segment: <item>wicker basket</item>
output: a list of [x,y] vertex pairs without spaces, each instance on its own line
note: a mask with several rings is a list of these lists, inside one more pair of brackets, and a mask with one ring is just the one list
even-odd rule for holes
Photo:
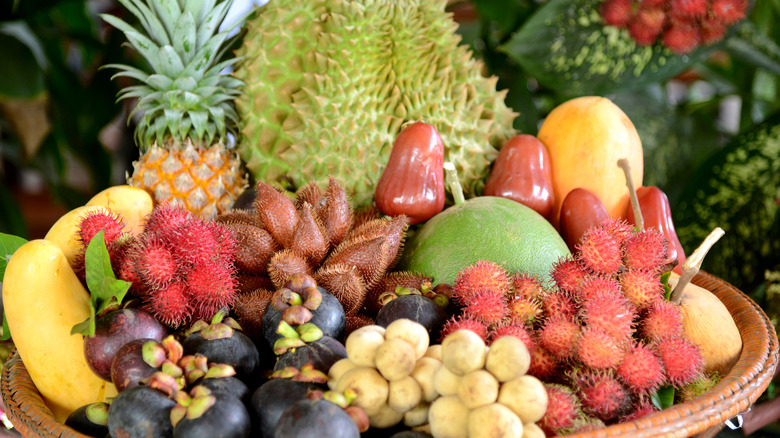
[[[723,301],[734,319],[743,339],[743,350],[739,360],[729,374],[725,377],[711,390],[693,400],[631,422],[614,425],[593,432],[569,435],[578,438],[618,437],[687,437],[718,430],[725,421],[747,410],[767,388],[773,376],[778,360],[778,340],[774,327],[758,305],[738,289],[718,278],[702,272],[694,279],[694,283],[711,291]],[[55,421],[51,412],[43,402],[26,369],[17,354],[13,354],[2,373],[0,388],[9,419],[25,437],[66,438],[87,438]]]

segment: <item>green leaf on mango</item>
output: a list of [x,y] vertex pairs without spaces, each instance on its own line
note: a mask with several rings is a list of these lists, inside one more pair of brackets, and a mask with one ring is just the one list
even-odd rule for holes
[[651,395],[651,401],[655,407],[656,407],[660,410],[666,409],[670,407],[674,404],[675,388],[671,386],[663,386]]
[[688,54],[681,56],[658,44],[651,46],[640,46],[631,38],[627,30],[605,25],[599,14],[600,0],[551,0],[539,9],[499,50],[503,51],[529,74],[546,86],[567,95],[605,94],[625,89],[633,89],[674,77],[698,62],[713,50],[714,46],[701,47]]

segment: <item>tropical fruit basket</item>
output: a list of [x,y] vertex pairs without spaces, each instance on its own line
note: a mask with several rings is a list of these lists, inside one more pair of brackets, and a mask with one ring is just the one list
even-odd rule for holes
[[[444,0],[270,2],[225,25],[232,0],[120,0],[123,13],[99,15],[146,62],[144,67],[108,63],[116,78],[130,82],[118,96],[128,104],[140,154],[124,184],[109,187],[58,219],[43,238],[32,240],[1,234],[4,326],[15,348],[1,373],[0,388],[7,416],[16,430],[29,437],[377,437],[406,438],[711,436],[730,419],[748,411],[771,384],[780,352],[774,326],[760,306],[735,286],[707,272],[707,253],[732,240],[733,228],[708,221],[700,241],[684,246],[678,237],[666,193],[645,181],[645,150],[633,121],[611,99],[595,94],[569,98],[546,113],[536,135],[518,132],[512,123],[521,116],[506,103],[506,93],[462,44]],[[665,56],[694,49],[669,38],[640,42],[615,10],[626,1],[607,0],[588,17],[641,50],[652,45]],[[745,15],[747,2],[733,1],[728,8],[704,0],[706,16],[725,30]],[[704,19],[694,3],[682,12],[661,0],[658,11],[671,19],[667,34],[684,19],[704,29]]]

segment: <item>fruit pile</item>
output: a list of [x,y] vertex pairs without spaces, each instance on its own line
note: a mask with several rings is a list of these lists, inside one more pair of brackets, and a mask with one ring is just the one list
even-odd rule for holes
[[658,41],[671,50],[677,53],[688,53],[700,46],[709,45],[721,40],[730,26],[744,18],[749,4],[749,0],[655,0],[651,1],[621,0],[604,0],[600,9],[601,16],[606,24],[627,29],[632,38],[640,45],[652,45]]

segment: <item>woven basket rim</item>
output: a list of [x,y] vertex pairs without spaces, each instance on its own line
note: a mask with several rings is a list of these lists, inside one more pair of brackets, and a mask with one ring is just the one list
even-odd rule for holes
[[[773,325],[761,308],[752,299],[729,283],[705,272],[700,272],[692,282],[711,291],[725,304],[743,336],[742,354],[730,373],[713,388],[695,399],[633,421],[610,426],[591,432],[566,435],[570,438],[633,437],[688,437],[718,425],[748,409],[760,396],[768,386],[777,367],[779,354],[778,339]],[[24,436],[47,438],[89,438],[54,420],[53,415],[42,400],[19,356],[14,351],[3,370],[0,380],[0,392],[5,403],[9,419]]]

